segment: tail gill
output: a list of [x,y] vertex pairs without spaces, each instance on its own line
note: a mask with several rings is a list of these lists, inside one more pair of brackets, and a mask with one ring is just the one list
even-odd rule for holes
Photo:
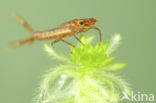
[[32,43],[34,40],[34,38],[32,37],[30,37],[23,40],[20,40],[12,43],[8,45],[7,49],[10,50],[11,50],[18,47],[23,45],[26,44]]

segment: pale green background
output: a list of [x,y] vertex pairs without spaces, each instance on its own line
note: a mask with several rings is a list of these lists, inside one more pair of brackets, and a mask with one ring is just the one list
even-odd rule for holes
[[[128,82],[132,84],[131,88],[134,88],[135,92],[148,93],[152,93],[156,95],[156,41],[156,0],[0,0],[0,103],[29,103],[34,96],[35,90],[38,86],[41,75],[52,66],[56,65],[54,61],[49,58],[43,49],[43,44],[46,43],[50,44],[51,41],[47,41],[37,42],[30,46],[24,46],[15,50],[9,52],[5,50],[5,48],[9,42],[23,38],[25,38],[31,35],[11,17],[12,12],[16,12],[23,16],[35,30],[44,30],[56,27],[57,26],[62,23],[72,19],[78,18],[95,17],[99,19],[97,25],[102,31],[103,39],[108,40],[111,38],[112,34],[116,32],[121,34],[123,39],[119,49],[113,54],[118,60],[122,61],[127,63],[127,66],[123,69],[121,74]],[[69,52],[68,46],[60,42],[54,46],[59,51],[63,51],[67,55]],[[86,35],[93,34],[97,35],[97,32],[95,30],[91,30],[86,33]],[[66,39],[76,44],[76,40],[72,38]]]

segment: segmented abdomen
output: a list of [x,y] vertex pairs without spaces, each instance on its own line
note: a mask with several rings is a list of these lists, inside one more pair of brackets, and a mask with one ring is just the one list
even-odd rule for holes
[[48,30],[50,31],[36,32],[34,34],[34,39],[39,40],[48,39],[55,38],[64,37],[72,35],[72,31],[68,28],[55,28],[57,29]]

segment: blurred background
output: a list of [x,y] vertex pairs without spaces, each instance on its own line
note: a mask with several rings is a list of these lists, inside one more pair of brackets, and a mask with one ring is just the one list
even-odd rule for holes
[[[49,68],[56,66],[56,62],[49,57],[47,55],[43,49],[43,44],[46,43],[50,44],[52,40],[41,41],[37,41],[30,45],[25,45],[12,51],[8,51],[5,49],[8,44],[13,41],[22,39],[31,36],[31,34],[17,22],[13,19],[11,15],[16,12],[22,16],[36,31],[40,31],[49,29],[54,28],[67,21],[77,18],[82,18],[95,17],[100,21],[95,25],[100,28],[102,32],[102,36],[104,40],[109,40],[114,33],[120,33],[122,37],[122,42],[120,46],[117,50],[113,55],[118,60],[127,63],[127,66],[121,71],[120,75],[128,81],[131,85],[131,86],[136,93],[139,92],[149,94],[156,94],[156,80],[155,82],[156,74],[156,19],[156,1],[154,0],[99,0],[0,0],[0,55],[0,103],[30,103],[33,97],[34,97],[35,91],[39,84],[40,78]],[[66,55],[70,52],[68,46],[61,42],[60,42],[55,45],[55,48],[59,51],[63,51]],[[91,30],[85,33],[86,36],[93,35],[99,35],[96,30]],[[72,37],[65,39],[74,44],[78,42]],[[97,37],[95,43],[98,42],[98,36]]]

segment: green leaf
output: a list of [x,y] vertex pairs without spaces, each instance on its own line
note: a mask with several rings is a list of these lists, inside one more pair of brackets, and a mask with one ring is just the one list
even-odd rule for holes
[[110,64],[103,67],[103,69],[109,71],[114,72],[119,70],[126,66],[126,64],[124,63],[112,63],[114,64]]

